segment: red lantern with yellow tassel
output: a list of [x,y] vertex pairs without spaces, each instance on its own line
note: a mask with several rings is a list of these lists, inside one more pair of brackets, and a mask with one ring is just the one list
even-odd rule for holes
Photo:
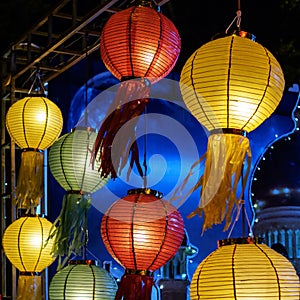
[[103,217],[101,227],[101,233],[103,241],[108,251],[116,261],[120,263],[125,269],[125,273],[122,278],[117,292],[115,300],[151,300],[151,295],[152,287],[154,283],[153,272],[162,266],[174,256],[178,250],[184,237],[184,223],[180,213],[173,205],[167,202],[162,199],[162,194],[154,190],[144,188],[142,189],[134,189],[128,191],[128,195],[112,204]]
[[149,99],[150,86],[169,74],[177,61],[181,48],[181,39],[175,26],[171,21],[154,7],[153,0],[139,0],[135,5],[114,14],[109,18],[102,31],[100,43],[100,51],[103,62],[107,68],[121,83],[104,121],[100,127],[94,149],[94,159],[96,159],[98,152],[101,163],[101,176],[110,176],[115,179],[127,163],[127,158],[131,153],[131,165],[136,164],[141,176],[137,145],[135,141],[134,127],[138,118],[134,119],[128,131],[128,136],[119,141],[112,147],[116,133],[126,122],[138,116],[143,112]]

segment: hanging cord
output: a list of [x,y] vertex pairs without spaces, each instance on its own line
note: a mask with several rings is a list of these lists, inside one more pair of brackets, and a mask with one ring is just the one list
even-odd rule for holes
[[[82,254],[83,260],[86,260],[87,258],[88,241],[88,231],[87,224],[81,229],[85,232],[83,232],[84,238],[83,253]],[[88,212],[86,210],[85,213],[85,220],[87,220],[88,216],[87,217]]]
[[36,73],[33,73],[30,77],[34,74],[35,76],[35,77],[31,86],[28,93],[30,95],[35,86],[37,86],[37,87],[41,93],[45,95],[46,94],[45,91],[44,87],[41,80],[40,70],[38,66],[35,72]]
[[[245,224],[247,223],[249,231],[249,236],[253,236],[252,226],[250,223],[246,209],[244,197],[244,193],[243,191],[242,199],[240,199],[237,207],[237,211],[235,219],[232,225],[228,235],[228,238],[231,238],[230,237],[235,226],[235,225],[239,219],[239,218],[242,213],[242,236],[245,237],[246,235],[246,231]],[[244,176],[243,168],[242,167],[241,178],[241,182],[243,182]]]
[[87,126],[88,122],[88,49],[87,45],[88,35],[87,32],[84,37],[84,40],[85,58],[86,63],[85,64],[85,99],[85,105],[84,118],[85,126]]
[[241,214],[242,214],[242,236],[244,237],[246,236],[245,231],[245,223],[247,223],[249,230],[249,236],[251,236],[252,238],[253,234],[252,227],[246,210],[245,201],[241,199],[240,201],[239,199],[239,204],[237,210],[236,216],[234,222],[233,222],[227,238],[230,238],[231,235],[236,223],[238,220]]
[[236,26],[238,30],[240,30],[241,20],[241,16],[242,14],[240,4],[240,0],[238,0],[238,10],[237,10],[235,18],[234,18],[227,28],[225,32],[227,34],[229,30],[235,21],[236,21]]
[[[88,120],[88,49],[87,44],[88,40],[88,36],[87,32],[86,32],[83,40],[85,52],[85,90],[84,94],[85,99],[84,122],[84,123],[87,128]],[[88,240],[88,227],[86,222],[82,228],[83,233],[84,237],[83,253],[82,255],[84,260],[86,260],[87,256]],[[86,209],[85,214],[85,219],[87,223],[88,216],[88,212]],[[85,177],[83,175],[83,181]],[[87,136],[90,137],[90,135]],[[83,182],[82,183],[83,186]]]
[[144,114],[144,130],[145,128],[144,137],[144,157],[143,166],[144,168],[143,183],[145,189],[147,186],[147,120],[146,122],[147,114],[147,108],[145,105]]

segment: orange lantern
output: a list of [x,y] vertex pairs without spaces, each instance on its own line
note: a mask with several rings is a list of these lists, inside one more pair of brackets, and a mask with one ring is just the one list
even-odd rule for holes
[[117,292],[115,300],[127,299],[134,300],[147,300],[151,299],[151,292],[154,281],[153,276],[153,272],[161,267],[175,255],[179,248],[184,238],[184,222],[178,210],[171,204],[162,199],[162,194],[156,191],[149,189],[134,189],[128,191],[128,195],[112,204],[103,217],[101,227],[101,233],[103,241],[108,251],[116,261],[125,267],[125,273],[122,278]]
[[[135,136],[134,129],[137,121],[137,117],[143,112],[148,101],[151,85],[169,74],[177,61],[181,47],[181,41],[177,30],[173,23],[153,6],[153,1],[143,0],[138,4],[116,13],[110,17],[103,29],[100,42],[100,51],[103,62],[107,68],[121,83],[116,96],[110,107],[106,118],[100,128],[94,148],[94,154],[95,160],[98,152],[101,163],[101,175],[106,176],[111,174],[111,178],[116,178],[125,166],[130,151],[132,159],[131,165],[136,164],[142,177],[139,161],[137,145],[134,141]],[[127,132],[129,136],[115,143],[114,138],[118,130],[129,120],[133,120]]]

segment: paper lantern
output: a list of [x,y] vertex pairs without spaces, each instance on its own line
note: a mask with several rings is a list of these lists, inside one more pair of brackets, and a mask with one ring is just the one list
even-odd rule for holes
[[128,195],[112,204],[103,217],[101,225],[101,235],[104,243],[108,251],[116,261],[120,263],[125,269],[125,273],[122,278],[116,296],[116,300],[126,299],[137,300],[146,300],[151,299],[151,292],[153,284],[153,272],[162,266],[175,255],[183,240],[184,236],[184,223],[180,214],[173,205],[163,200],[161,193],[150,189],[136,189],[128,191]]
[[52,239],[48,240],[48,237],[52,228],[53,224],[44,217],[36,215],[27,215],[19,218],[12,222],[6,229],[3,235],[2,242],[3,248],[6,256],[12,264],[15,267],[19,270],[18,287],[18,299],[40,299],[41,291],[41,272],[55,261],[55,257],[51,253],[53,243]]
[[274,250],[263,244],[257,238],[238,238],[219,241],[219,248],[213,252],[200,263],[193,275],[190,288],[190,300],[227,299],[243,300],[258,299],[263,300],[268,299],[277,300],[283,300],[287,299],[294,300],[298,300],[300,296],[300,290],[299,279],[293,266],[288,259]]
[[[110,175],[115,179],[125,166],[130,152],[132,164],[136,164],[141,176],[137,145],[135,141],[135,128],[138,118],[133,119],[141,114],[149,100],[150,86],[169,74],[177,61],[181,47],[181,39],[175,26],[168,18],[154,8],[154,1],[138,1],[137,4],[113,14],[106,23],[102,31],[100,42],[100,52],[103,63],[112,74],[121,81],[116,95],[100,128],[94,149],[94,156],[100,155],[101,163],[101,174],[105,176]],[[119,129],[130,119],[131,124],[127,131],[127,136],[116,142],[114,138]]]
[[117,284],[115,280],[109,272],[95,264],[95,261],[87,260],[70,260],[68,265],[55,274],[52,279],[49,288],[49,296],[50,300],[59,300],[76,299],[80,300],[84,299],[95,300],[113,300],[117,290]]
[[21,99],[17,101],[9,107],[6,117],[6,127],[11,138],[19,147],[23,149],[21,156],[21,163],[19,171],[16,189],[16,203],[18,208],[27,210],[34,208],[40,204],[40,200],[43,195],[43,168],[44,150],[51,146],[61,133],[63,122],[62,114],[58,106],[50,100],[40,95],[35,96],[33,95]]
[[[225,231],[231,223],[233,209],[239,205],[239,201],[242,197],[249,173],[251,162],[251,151],[247,134],[264,122],[274,111],[280,102],[284,88],[284,79],[281,67],[273,55],[264,47],[248,37],[252,36],[241,31],[236,32],[232,34],[220,37],[205,44],[195,51],[185,64],[182,70],[180,80],[180,87],[184,102],[189,110],[209,132],[207,151],[203,158],[194,167],[205,161],[205,168],[202,176],[190,193],[201,186],[201,199],[198,207],[188,217],[204,213],[204,219],[203,230],[210,228],[215,224],[220,224],[226,218]],[[238,187],[240,183],[242,187],[238,196]]]
[[[109,178],[101,177],[97,170],[99,161],[94,169],[91,164],[91,153],[97,134],[94,129],[87,127],[78,127],[60,137],[51,147],[49,153],[49,165],[51,173],[60,185],[66,190],[61,211],[54,223],[56,226],[56,236],[54,244],[53,251],[59,257],[58,270],[67,262],[71,254],[80,254],[82,249],[86,242],[87,221],[89,209],[92,201],[91,194],[102,188],[108,182]],[[60,261],[64,255],[65,257],[63,262]]]

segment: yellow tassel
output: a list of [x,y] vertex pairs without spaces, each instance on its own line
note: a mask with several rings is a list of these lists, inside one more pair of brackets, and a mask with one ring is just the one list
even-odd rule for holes
[[41,276],[39,275],[20,275],[18,279],[18,285],[17,300],[42,300],[41,280]]
[[[205,161],[205,165],[203,174],[192,188],[186,194],[185,199],[198,188],[201,188],[199,206],[186,217],[190,218],[198,215],[204,217],[203,222],[202,234],[207,229],[212,227],[213,225],[220,224],[225,220],[224,232],[228,229],[234,219],[232,213],[237,209],[244,192],[246,183],[249,176],[252,155],[248,138],[239,134],[219,133],[209,135],[207,149],[205,155],[192,165],[190,172],[185,179],[180,189],[182,191],[192,175],[195,168]],[[239,196],[237,195],[240,182],[242,184]],[[178,200],[179,197],[173,196],[170,201]],[[244,162],[247,157],[246,169],[244,171]],[[174,194],[179,192],[177,190]]]
[[43,196],[43,164],[44,156],[43,152],[35,151],[23,151],[21,155],[21,163],[19,171],[16,189],[16,206],[20,209],[26,209],[27,211],[31,210],[39,205],[40,201]]

